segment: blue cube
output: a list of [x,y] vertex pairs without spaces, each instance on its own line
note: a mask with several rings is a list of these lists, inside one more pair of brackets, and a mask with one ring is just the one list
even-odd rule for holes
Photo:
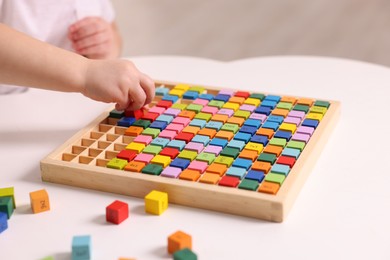
[[6,213],[2,212],[0,212],[0,233],[1,233],[8,228],[8,218]]
[[87,260],[91,259],[91,238],[88,234],[84,236],[74,236],[72,242],[72,260]]

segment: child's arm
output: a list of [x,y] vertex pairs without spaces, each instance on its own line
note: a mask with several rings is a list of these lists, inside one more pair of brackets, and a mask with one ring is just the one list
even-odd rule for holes
[[16,31],[0,23],[0,83],[19,85],[66,92],[79,92],[92,99],[105,102],[112,102],[117,103],[116,109],[121,110],[128,108],[133,109],[138,109],[152,100],[154,96],[154,83],[149,77],[137,70],[133,63],[123,60],[91,60],[74,53],[64,50],[32,38]]
[[86,17],[73,24],[69,27],[68,37],[72,42],[73,47],[76,52],[89,58],[96,59],[116,58],[120,56],[122,41],[118,28],[115,22],[110,23],[99,17]]

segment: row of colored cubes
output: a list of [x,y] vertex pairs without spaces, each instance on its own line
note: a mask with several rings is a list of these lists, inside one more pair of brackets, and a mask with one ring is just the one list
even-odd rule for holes
[[[126,147],[137,154],[133,161],[122,161],[122,166],[118,168],[147,173],[190,180],[198,180],[201,174],[206,172],[199,181],[208,183],[219,181],[219,185],[236,186],[239,182],[235,177],[242,179],[246,173],[249,180],[244,179],[243,183],[239,187],[246,189],[254,189],[253,179],[261,181],[260,175],[268,173],[267,163],[271,165],[275,162],[262,162],[259,154],[265,146],[263,157],[268,154],[277,157],[283,154],[272,168],[271,174],[267,175],[266,181],[281,184],[310,137],[328,107],[330,103],[305,99],[298,100],[290,97],[267,96],[242,92],[231,92],[224,90],[214,97],[198,98],[191,104],[173,104],[172,100],[163,100],[147,112],[156,114],[134,122],[136,127],[140,128],[137,133],[130,132],[138,137]],[[206,165],[214,163],[221,163],[223,157],[239,158],[234,166],[232,160],[223,159],[229,169],[224,177],[220,180],[211,174]],[[246,168],[250,158],[253,162],[258,157],[260,164],[255,163],[249,172]],[[322,116],[306,118],[313,113],[317,113]],[[274,174],[284,174],[284,178],[280,176]],[[222,143],[230,141],[228,145]],[[176,91],[169,93],[175,95]]]

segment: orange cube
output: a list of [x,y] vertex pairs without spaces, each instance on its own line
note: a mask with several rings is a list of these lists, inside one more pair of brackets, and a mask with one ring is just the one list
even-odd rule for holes
[[200,175],[200,173],[199,172],[195,170],[185,169],[186,170],[182,171],[179,177],[181,179],[191,181],[197,181],[199,179]]
[[277,194],[278,191],[280,187],[281,186],[277,183],[275,183],[264,181],[261,185],[258,191],[261,192],[271,194]]
[[49,197],[47,191],[44,189],[36,191],[33,192],[30,192],[30,202],[32,210],[34,214],[50,210],[50,206]]
[[192,249],[192,237],[189,235],[181,231],[177,231],[168,237],[168,253],[172,254],[179,250],[186,248],[191,249]]

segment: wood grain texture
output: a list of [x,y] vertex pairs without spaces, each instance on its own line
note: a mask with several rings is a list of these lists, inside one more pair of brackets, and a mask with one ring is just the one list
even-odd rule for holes
[[[121,127],[109,125],[107,118],[109,110],[105,112],[81,130],[41,161],[41,175],[43,181],[51,182],[108,192],[138,197],[142,198],[152,190],[157,190],[167,192],[169,197],[169,202],[184,205],[272,221],[281,222],[285,219],[326,142],[328,136],[336,124],[340,109],[338,101],[330,101],[331,105],[325,116],[289,174],[277,195],[272,195],[251,191],[167,178],[132,172],[116,170],[103,167],[109,158],[114,158],[117,152],[125,147],[123,143],[132,141],[122,138],[123,131]],[[67,157],[62,154],[69,154],[73,152],[78,154],[67,161]],[[210,93],[215,93],[220,88],[212,87],[208,88]],[[86,140],[87,149],[82,149],[82,139]],[[175,83],[162,82],[166,85],[172,87]],[[107,147],[100,147],[99,143],[108,143]],[[91,138],[97,138],[93,143],[89,144]],[[78,147],[77,151],[73,151],[74,146]],[[90,154],[92,149],[94,154]]]

